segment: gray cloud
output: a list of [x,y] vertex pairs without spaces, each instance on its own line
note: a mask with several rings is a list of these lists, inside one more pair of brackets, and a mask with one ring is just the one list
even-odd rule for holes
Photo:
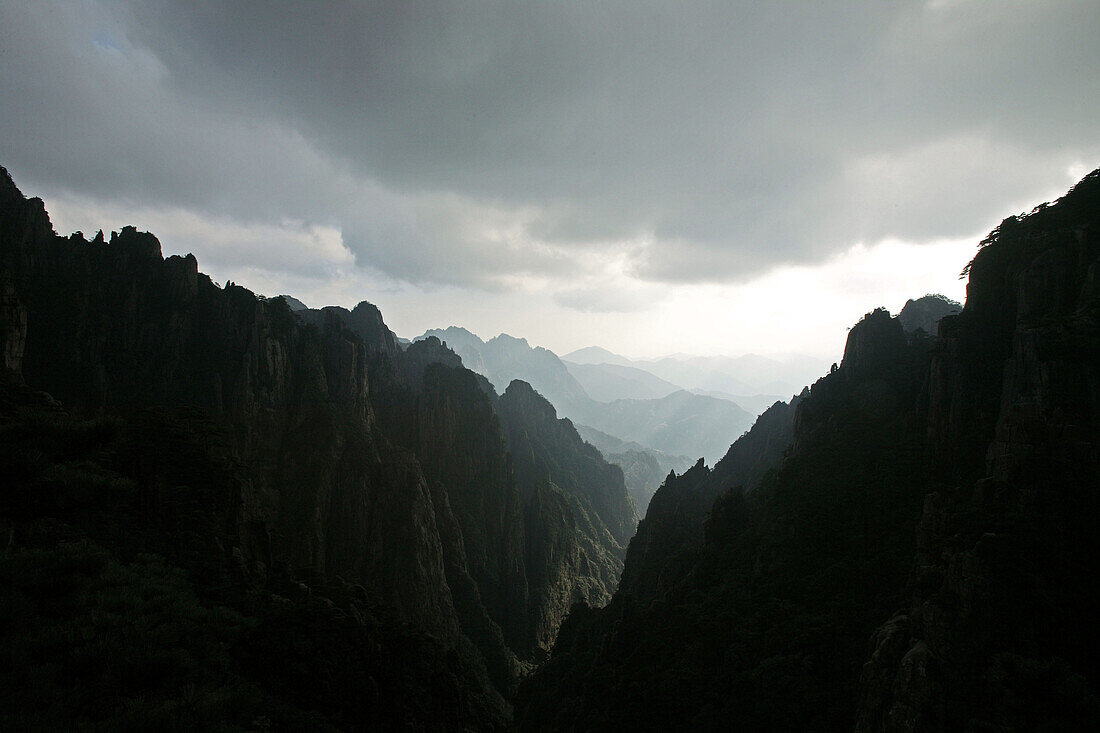
[[[1054,3],[943,1],[888,3],[586,3],[2,3],[0,86],[4,157],[15,173],[52,189],[151,206],[180,207],[249,223],[288,218],[339,228],[359,265],[405,281],[507,288],[517,274],[570,280],[584,274],[584,254],[619,251],[623,239],[646,238],[626,270],[652,281],[744,281],[780,263],[818,261],[855,242],[892,237],[917,241],[972,234],[1006,213],[1002,206],[1064,188],[1067,165],[1100,163],[1100,43],[1100,5],[1090,0]],[[631,296],[613,297],[565,284],[557,302],[584,309],[627,309]]]

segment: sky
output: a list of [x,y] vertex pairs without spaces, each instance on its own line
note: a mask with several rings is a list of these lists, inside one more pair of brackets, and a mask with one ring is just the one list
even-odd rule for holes
[[908,298],[935,291],[963,301],[962,271],[984,235],[1002,219],[1057,197],[1100,162],[1100,2],[960,0],[873,2],[383,2],[118,2],[0,0],[0,160],[26,194],[43,198],[59,233],[138,226],[159,236],[165,255],[192,252],[217,283],[231,280],[264,295],[290,293],[313,307],[371,300],[397,334],[411,338],[432,327],[463,326],[486,338],[505,331],[562,354],[593,343],[633,357],[802,353],[834,360],[842,353],[847,328],[880,304],[896,313]]

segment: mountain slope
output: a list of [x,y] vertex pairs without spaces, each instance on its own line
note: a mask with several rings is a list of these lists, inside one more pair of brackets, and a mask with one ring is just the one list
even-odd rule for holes
[[[1096,622],[1100,596],[1091,561],[1100,549],[1094,527],[1100,516],[1100,401],[1100,176],[1097,170],[1056,203],[1004,221],[985,242],[969,268],[968,301],[961,314],[941,321],[938,339],[911,332],[882,310],[868,314],[849,334],[842,364],[801,396],[790,425],[791,445],[778,451],[748,445],[757,427],[731,448],[729,477],[699,465],[662,485],[630,546],[619,591],[604,610],[577,606],[565,622],[550,661],[521,689],[516,720],[526,730],[630,728],[878,730],[1088,730],[1099,714]],[[758,489],[738,490],[738,481],[764,471]]]
[[637,442],[671,454],[702,456],[713,462],[725,454],[733,440],[752,425],[752,416],[734,403],[681,390],[660,399],[650,400],[620,400],[607,404],[591,405],[579,418],[587,425],[625,440]]
[[[485,379],[461,367],[457,356],[434,339],[401,349],[374,305],[292,312],[285,298],[263,299],[232,283],[221,289],[198,271],[194,256],[162,258],[157,238],[130,228],[91,241],[54,235],[40,200],[25,200],[4,171],[0,179],[0,338],[11,393],[3,438],[42,452],[71,420],[98,418],[156,443],[145,450],[99,438],[98,426],[51,462],[16,458],[16,481],[5,484],[0,507],[12,548],[33,568],[66,556],[66,542],[95,542],[113,578],[137,555],[155,553],[187,574],[178,597],[215,613],[225,604],[272,631],[255,636],[231,632],[244,684],[259,684],[260,694],[295,701],[278,727],[350,728],[396,719],[429,728],[499,728],[505,721],[507,696],[526,665],[545,652],[567,607],[555,595],[563,584],[604,589],[585,598],[596,603],[613,588],[622,556],[592,555],[583,562],[555,566],[556,577],[527,554],[528,539],[555,536],[562,546],[597,546],[611,533],[598,512],[582,521],[526,502],[525,489],[548,486],[550,478],[514,468],[492,390]],[[634,525],[625,491],[606,480],[617,472],[581,445],[568,446],[586,456],[569,481],[559,477],[561,495],[620,507],[613,529],[622,544],[623,523]],[[58,403],[66,405],[60,416],[20,423],[27,405]],[[303,647],[287,651],[301,668],[276,663],[280,627],[288,644],[317,644],[316,659]],[[346,650],[325,628],[333,617],[349,635]],[[376,705],[358,693],[373,686],[393,699]],[[340,663],[358,664],[359,672],[336,683]],[[70,722],[92,713],[73,697]],[[383,655],[341,663],[340,653],[374,655]],[[134,695],[161,694],[135,681]],[[31,614],[22,620],[37,629],[47,622]],[[376,640],[387,634],[407,647]],[[167,673],[167,685],[186,681]]]
[[[531,647],[548,655],[561,620],[574,602],[605,605],[618,583],[625,547],[637,524],[635,509],[627,493],[620,468],[605,462],[599,452],[581,440],[569,420],[558,420],[552,405],[525,383],[515,380],[500,398],[497,406],[514,461],[524,503],[525,516],[530,517],[525,542],[526,565],[534,595],[531,605]],[[557,527],[546,518],[560,517]]]
[[610,364],[578,364],[563,360],[569,372],[581,385],[589,396],[600,402],[610,402],[620,399],[658,399],[682,389],[639,368]]

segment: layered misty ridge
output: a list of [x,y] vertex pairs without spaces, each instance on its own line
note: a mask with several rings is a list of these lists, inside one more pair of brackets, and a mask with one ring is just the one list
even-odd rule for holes
[[776,402],[800,391],[812,375],[828,367],[809,357],[793,357],[786,362],[750,355],[741,358],[673,357],[650,361],[633,361],[593,346],[560,358],[547,348],[531,347],[525,339],[502,334],[486,341],[460,326],[429,330],[418,339],[437,338],[462,357],[464,365],[486,377],[498,390],[517,378],[528,382],[549,399],[608,460],[622,467],[640,516],[653,493],[670,471],[683,472],[700,457],[712,464],[751,426],[755,417]]
[[966,308],[935,295],[909,302],[897,318],[880,308],[866,315],[849,333],[842,362],[788,404],[774,404],[711,470],[701,462],[682,475],[670,475],[653,498],[628,551],[621,585],[608,607],[575,607],[563,625],[551,659],[520,689],[515,720],[523,730],[696,729],[912,731],[973,730],[1090,730],[1100,714],[1100,646],[1092,628],[1100,608],[1100,589],[1092,571],[1100,512],[1100,190],[1100,171],[1095,171],[1057,202],[1005,220],[985,239],[970,265]]
[[[157,238],[129,227],[91,239],[55,235],[40,199],[25,199],[4,170],[0,176],[0,335],[5,367],[0,408],[0,459],[8,476],[0,508],[9,536],[4,562],[4,647],[20,662],[5,673],[5,728],[144,725],[292,729],[390,728],[412,722],[430,729],[500,729],[509,717],[506,699],[529,667],[545,657],[571,604],[605,604],[616,586],[636,517],[620,468],[609,464],[530,386],[516,382],[501,395],[433,338],[402,348],[374,305],[312,310],[290,298],[265,299],[231,282],[220,288],[200,272],[194,256],[163,258]],[[105,655],[116,660],[103,675],[88,678],[81,665]],[[58,624],[77,624],[88,643],[70,648]],[[157,608],[173,608],[174,627],[158,622]],[[72,689],[70,679],[86,680],[87,688]]]

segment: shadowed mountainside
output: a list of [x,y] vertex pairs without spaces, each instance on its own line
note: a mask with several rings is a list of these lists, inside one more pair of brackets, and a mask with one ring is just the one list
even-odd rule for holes
[[701,464],[661,486],[629,548],[621,586],[606,609],[575,608],[564,623],[550,660],[520,689],[516,722],[525,730],[652,728],[893,731],[1091,729],[1100,711],[1097,637],[1092,628],[1100,608],[1100,590],[1093,573],[1100,503],[1100,177],[1097,170],[1057,202],[1006,220],[985,240],[970,266],[967,304],[960,314],[941,319],[937,339],[906,328],[882,309],[871,313],[850,331],[842,365],[800,396],[791,421],[780,404],[769,411],[777,423],[772,449],[789,434],[789,446],[772,453],[748,446],[768,412],[711,472]]
[[[30,577],[56,563],[67,563],[73,601],[94,616],[111,611],[112,584],[126,582],[126,594],[171,577],[169,594],[209,633],[193,643],[215,644],[218,685],[247,687],[248,699],[223,716],[238,726],[255,726],[257,700],[284,699],[263,724],[275,727],[387,727],[400,721],[430,728],[499,728],[507,720],[507,696],[528,664],[544,655],[570,602],[600,603],[614,587],[634,514],[619,472],[577,440],[555,443],[556,461],[571,468],[568,478],[531,461],[513,462],[493,391],[436,340],[401,349],[374,305],[292,311],[284,297],[266,300],[231,282],[221,289],[199,271],[194,256],[163,258],[157,238],[128,227],[110,237],[56,236],[40,200],[23,198],[4,170],[0,176],[0,336],[5,366],[4,459],[16,480],[5,485],[1,515],[8,528],[13,634],[4,638],[15,656],[37,654],[34,639],[68,617],[50,615]],[[209,669],[170,665],[146,687],[138,676],[100,703],[73,696],[51,712],[21,710],[10,699],[4,708],[45,726],[121,725],[133,700],[170,698]],[[509,411],[533,435],[560,429],[551,410]],[[69,674],[80,681],[104,660],[105,648],[90,648]],[[552,493],[569,506],[544,512],[534,497]],[[193,657],[192,642],[181,642],[164,653]],[[135,562],[152,555],[156,573],[144,575]],[[548,541],[563,552],[528,552]],[[597,508],[584,517],[571,504]]]

